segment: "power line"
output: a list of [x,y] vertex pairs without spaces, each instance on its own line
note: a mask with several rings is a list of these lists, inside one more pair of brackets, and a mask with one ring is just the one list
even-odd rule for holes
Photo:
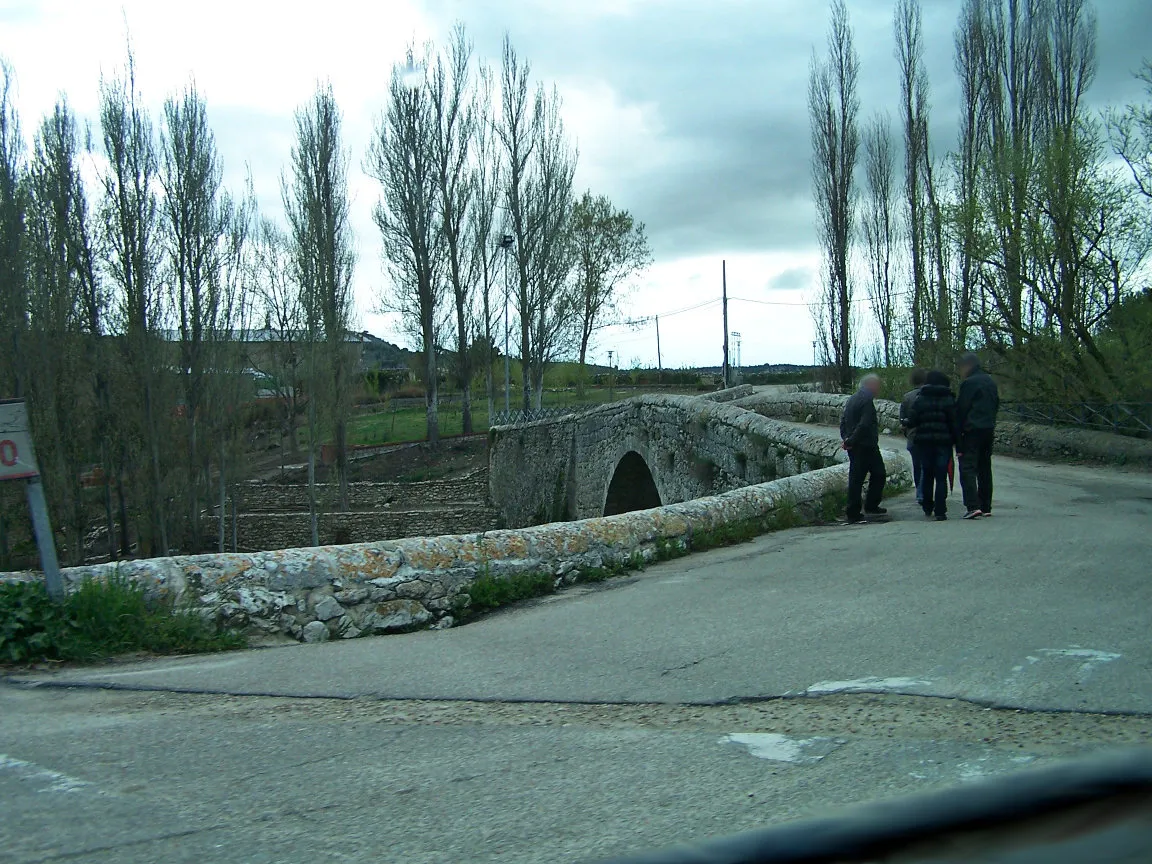
[[[795,307],[801,308],[806,307],[810,308],[821,305],[822,301],[798,302],[776,301],[760,300],[749,298],[729,297],[729,301],[747,302],[760,305]],[[859,296],[852,299],[850,303],[872,303],[872,298],[868,296]],[[895,292],[890,295],[891,299],[913,295],[914,291],[904,291],[902,292]]]
[[592,329],[599,329],[611,327],[628,327],[637,326],[649,323],[657,317],[670,317],[704,308],[721,303],[720,297],[709,300],[668,312],[661,312],[637,318],[633,318],[625,321],[613,322],[597,325]]

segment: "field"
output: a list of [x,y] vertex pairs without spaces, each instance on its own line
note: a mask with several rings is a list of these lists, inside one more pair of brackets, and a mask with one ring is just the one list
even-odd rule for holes
[[[425,408],[419,404],[412,404],[414,400],[397,400],[393,403],[383,402],[379,411],[369,411],[353,416],[349,422],[348,439],[350,445],[373,445],[424,440],[426,429]],[[545,391],[542,404],[546,407],[589,407],[647,392],[688,393],[695,390],[658,388],[651,386],[623,387],[587,387],[582,396],[574,389]],[[447,394],[439,409],[439,426],[442,437],[462,434],[462,415],[459,395]],[[489,424],[486,399],[482,391],[473,400],[473,429],[477,433],[487,431]],[[516,411],[519,406],[520,390],[514,389],[511,395],[511,408]],[[497,397],[497,410],[503,410],[503,392]]]

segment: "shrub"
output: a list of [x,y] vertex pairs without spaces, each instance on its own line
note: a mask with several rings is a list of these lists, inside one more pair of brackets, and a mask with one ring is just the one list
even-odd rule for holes
[[549,573],[534,572],[514,574],[505,578],[483,575],[471,583],[466,590],[472,602],[467,608],[470,614],[477,614],[522,600],[550,593],[554,590],[554,579]]
[[125,653],[140,651],[159,654],[208,652],[243,647],[246,643],[242,635],[225,629],[193,612],[176,608],[171,601],[149,599],[143,587],[119,576],[114,576],[107,581],[87,581],[61,603],[51,601],[42,582],[0,584],[0,662],[21,663],[40,661],[94,661]]

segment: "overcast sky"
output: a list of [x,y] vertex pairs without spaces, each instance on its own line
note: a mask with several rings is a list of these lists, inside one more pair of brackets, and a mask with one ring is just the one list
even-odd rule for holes
[[[454,21],[465,21],[480,56],[496,61],[505,30],[542,80],[559,85],[567,124],[580,149],[577,185],[606,195],[646,223],[656,263],[637,286],[628,307],[636,317],[672,312],[719,298],[721,261],[728,260],[731,329],[743,333],[743,363],[810,362],[813,325],[806,303],[813,297],[819,264],[811,202],[806,90],[811,51],[824,45],[828,5],[820,0],[405,0],[300,2],[123,0],[0,0],[0,54],[16,68],[19,109],[27,138],[61,91],[84,118],[95,119],[100,76],[116,74],[123,64],[126,23],[136,52],[139,84],[155,116],[163,100],[193,77],[205,96],[230,185],[239,189],[249,165],[264,212],[280,218],[279,180],[293,142],[292,111],[312,94],[317,80],[330,79],[345,116],[347,141],[352,153],[353,226],[359,257],[355,285],[359,323],[379,336],[402,342],[396,322],[372,312],[385,282],[370,212],[378,189],[360,170],[375,118],[385,102],[390,69],[411,40],[443,42]],[[1131,74],[1151,52],[1151,0],[1098,0],[1100,69],[1091,97],[1096,106],[1127,101],[1140,95]],[[848,0],[861,62],[862,119],[878,109],[896,115],[898,84],[888,0]],[[924,0],[924,33],[932,94],[933,146],[942,152],[954,142],[957,95],[951,42],[961,0]],[[667,367],[719,363],[722,332],[719,304],[661,318],[662,359]],[[594,358],[602,361],[610,348],[630,363],[656,363],[654,330],[604,330]]]

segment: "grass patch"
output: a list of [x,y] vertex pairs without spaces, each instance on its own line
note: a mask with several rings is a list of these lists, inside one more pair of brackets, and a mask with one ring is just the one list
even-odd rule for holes
[[517,573],[505,578],[481,575],[468,586],[467,593],[472,600],[467,606],[455,610],[458,616],[473,617],[488,611],[523,600],[548,594],[554,592],[554,578],[549,574],[540,572]]
[[[421,441],[426,437],[426,414],[424,406],[415,407],[385,408],[375,413],[360,414],[349,418],[347,432],[349,445],[369,445]],[[543,399],[544,408],[562,407],[588,408],[648,392],[680,392],[643,387],[627,388],[588,387],[582,395],[574,390],[545,393]],[[443,436],[462,434],[462,413],[459,401],[455,400],[441,405],[438,414],[439,433]],[[472,413],[473,427],[477,433],[482,433],[490,427],[486,399],[482,391],[473,393]],[[518,390],[511,400],[511,407],[516,411],[522,404]],[[497,410],[503,410],[503,394],[501,389],[497,403]],[[306,446],[307,429],[301,429],[298,433]]]
[[59,604],[51,601],[43,584],[38,582],[0,585],[0,663],[25,663],[41,661],[68,661],[91,662],[127,653],[142,652],[161,654],[210,652],[244,647],[247,641],[241,634],[227,630],[193,612],[176,608],[172,602],[149,600],[143,587],[114,575],[108,582],[88,581]]
[[[683,539],[658,538],[647,555],[639,549],[622,561],[608,562],[601,566],[579,568],[566,580],[572,584],[603,582],[646,567],[650,560],[669,561],[696,552],[747,542],[762,534],[809,524],[832,521],[843,511],[846,501],[845,493],[829,493],[812,506],[799,507],[794,501],[784,500],[767,516],[724,525],[712,530],[694,532],[686,543]],[[503,606],[556,592],[556,578],[548,572],[521,573],[504,578],[490,575],[486,565],[484,573],[471,583],[453,604],[453,614],[461,624]]]

